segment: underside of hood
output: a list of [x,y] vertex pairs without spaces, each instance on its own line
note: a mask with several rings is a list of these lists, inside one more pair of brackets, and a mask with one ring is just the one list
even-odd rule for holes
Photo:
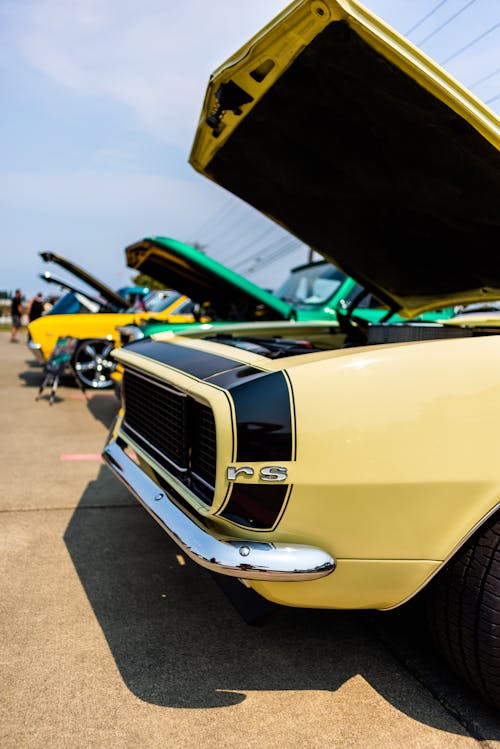
[[45,251],[39,253],[41,258],[46,262],[52,262],[68,271],[91,287],[115,308],[118,310],[124,310],[129,306],[128,302],[109,287],[90,274],[79,266],[63,257],[55,253]]
[[43,280],[47,283],[56,285],[66,290],[82,296],[102,308],[103,304],[101,300],[85,292],[70,284],[66,281],[58,278],[48,271],[39,274],[39,278]]
[[291,307],[283,301],[195,249],[176,240],[164,237],[156,237],[145,239],[126,248],[127,265],[164,283],[166,287],[171,288],[187,296],[193,301],[201,305],[205,305],[204,312],[213,319],[231,321],[287,319],[291,316]]
[[496,116],[416,48],[351,0],[295,2],[212,76],[190,160],[195,168],[281,224],[401,314],[411,317],[425,311],[455,304],[500,298],[500,152],[500,124]]

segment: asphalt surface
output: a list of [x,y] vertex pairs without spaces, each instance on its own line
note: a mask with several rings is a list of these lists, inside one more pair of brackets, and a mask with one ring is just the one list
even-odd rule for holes
[[2,481],[0,512],[0,742],[2,749],[25,747],[239,747],[410,747],[500,747],[499,717],[458,680],[432,649],[417,606],[391,613],[315,611],[279,608],[263,627],[247,626],[210,575],[185,558],[97,458],[118,405],[111,393],[90,393],[85,401],[70,382],[61,387],[53,407],[45,399],[34,401],[41,374],[24,345],[10,345],[7,333],[0,333],[0,378]]

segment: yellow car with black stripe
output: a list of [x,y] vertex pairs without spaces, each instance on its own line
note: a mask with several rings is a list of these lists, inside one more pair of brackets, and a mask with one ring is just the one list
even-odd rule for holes
[[353,0],[295,1],[211,76],[190,160],[196,169],[282,224],[408,321],[357,328],[350,307],[337,330],[306,323],[266,338],[266,324],[220,327],[213,336],[159,334],[117,350],[114,355],[124,369],[123,408],[104,452],[105,460],[185,553],[206,568],[238,580],[268,600],[291,606],[389,609],[401,605],[425,588],[436,637],[451,662],[491,701],[500,707],[500,529],[499,508],[500,486],[500,381],[498,328],[462,315],[460,320],[429,324],[411,320],[428,309],[500,301],[500,123],[493,113],[417,49]]

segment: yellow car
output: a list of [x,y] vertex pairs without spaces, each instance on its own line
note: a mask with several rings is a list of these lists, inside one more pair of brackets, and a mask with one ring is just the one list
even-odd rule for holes
[[386,610],[401,605],[425,588],[436,638],[451,661],[487,698],[500,707],[500,517],[500,408],[499,329],[469,318],[456,325],[411,321],[426,310],[500,300],[500,123],[493,113],[417,49],[353,0],[306,0],[294,2],[211,76],[190,161],[195,168],[282,224],[409,322],[355,327],[355,300],[336,331],[301,323],[299,340],[265,336],[265,322],[238,332],[237,324],[206,338],[158,334],[114,352],[124,371],[123,408],[104,452],[104,459],[184,552],[202,566],[238,580],[268,600],[289,606]]
[[[101,389],[113,385],[111,376],[115,366],[109,354],[119,341],[117,326],[132,324],[137,325],[148,319],[156,319],[176,323],[194,323],[191,301],[185,296],[173,290],[154,291],[127,309],[128,303],[110,288],[73,263],[51,252],[49,259],[69,271],[95,289],[100,297],[96,300],[74,290],[74,297],[82,311],[74,314],[59,314],[57,305],[48,313],[28,324],[28,348],[41,364],[48,361],[59,337],[69,336],[78,340],[72,363],[77,376],[84,387]],[[100,311],[90,313],[89,308]]]

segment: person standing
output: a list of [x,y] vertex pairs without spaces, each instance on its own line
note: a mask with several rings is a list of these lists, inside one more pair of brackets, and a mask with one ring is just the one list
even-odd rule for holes
[[10,342],[19,342],[19,339],[17,337],[17,333],[21,325],[21,317],[23,313],[22,297],[22,293],[20,289],[16,289],[15,294],[11,301],[11,308],[12,326]]
[[30,301],[27,312],[29,321],[30,322],[35,320],[41,316],[43,312],[43,300],[42,295],[40,292]]

